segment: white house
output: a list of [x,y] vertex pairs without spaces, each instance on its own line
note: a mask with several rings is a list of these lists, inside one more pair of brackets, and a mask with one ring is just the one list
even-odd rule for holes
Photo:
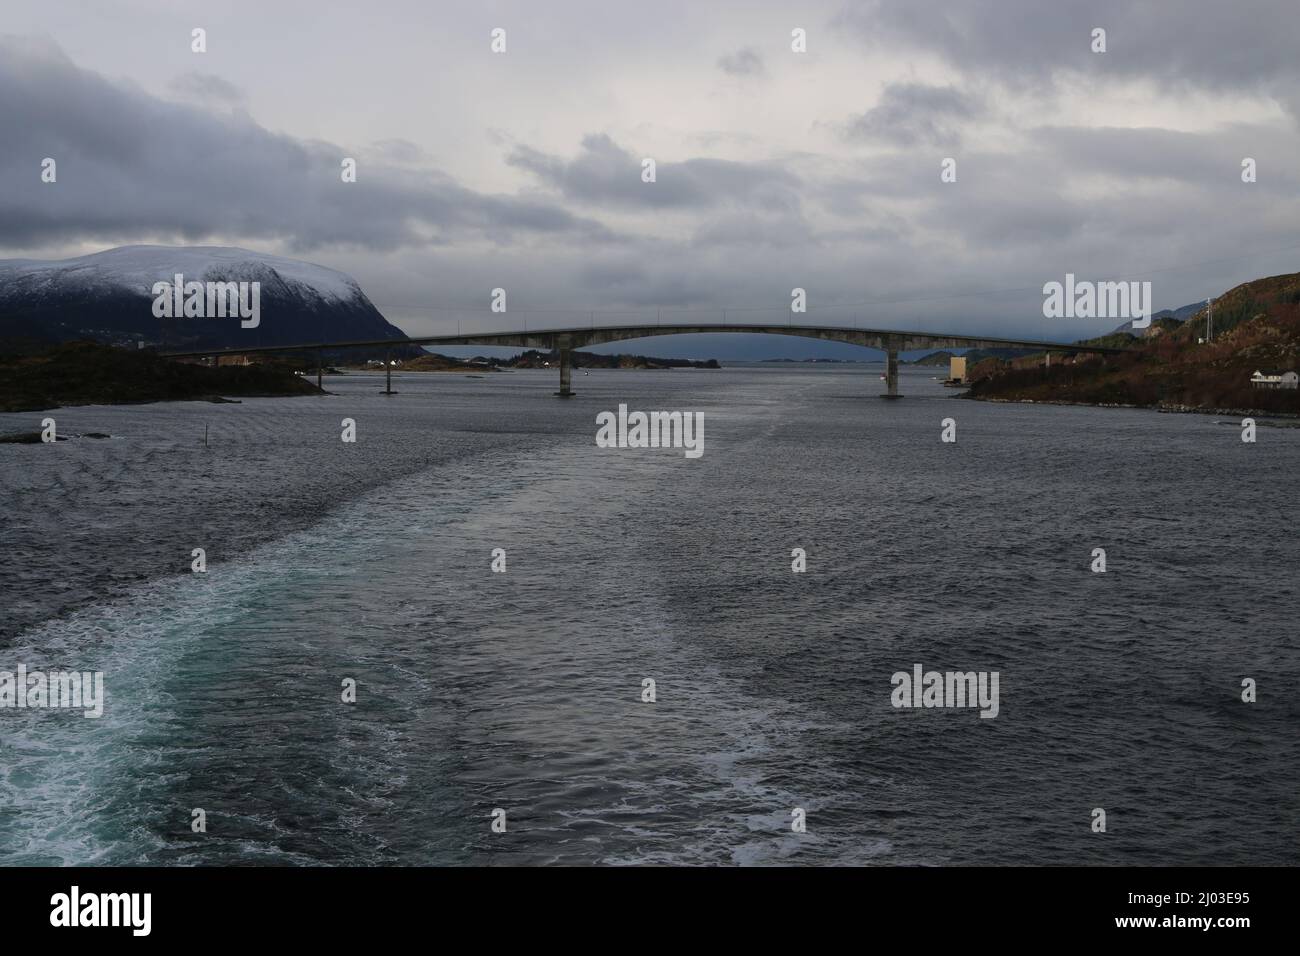
[[1296,371],[1276,372],[1264,372],[1256,370],[1251,378],[1251,383],[1254,388],[1275,389],[1297,389],[1300,385],[1300,375]]

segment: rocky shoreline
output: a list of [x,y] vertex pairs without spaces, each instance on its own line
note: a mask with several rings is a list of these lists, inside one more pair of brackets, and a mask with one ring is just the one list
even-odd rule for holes
[[1058,399],[1022,399],[972,395],[965,393],[951,397],[991,403],[1051,405],[1144,410],[1173,414],[1199,414],[1269,419],[1296,423],[1290,427],[1300,427],[1300,414],[1254,409],[1191,406],[1183,404],[1166,404],[1146,405],[1127,403],[1111,403]]
[[210,367],[167,359],[147,350],[125,350],[88,342],[78,342],[0,355],[0,412],[29,412],[71,406],[105,404],[142,404],[163,401],[229,402],[231,395],[246,397],[278,397],[322,394],[315,383],[295,374],[293,369],[269,364],[262,365]]

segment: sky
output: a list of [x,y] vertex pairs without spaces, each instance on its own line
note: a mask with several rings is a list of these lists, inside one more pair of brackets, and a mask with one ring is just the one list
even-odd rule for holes
[[[1116,327],[1117,320],[1044,319],[1042,286],[1071,274],[1096,281],[1150,280],[1156,310],[1206,299],[1252,278],[1300,270],[1300,13],[1295,0],[1062,0],[862,0],[858,2],[414,2],[378,0],[368,3],[5,0],[0,34],[0,258],[65,258],[128,243],[227,245],[306,259],[352,274],[387,318],[412,335],[588,321],[793,321],[1070,341]],[[785,339],[791,356],[845,354],[832,346]],[[488,312],[493,288],[506,289],[508,317]],[[57,184],[39,182],[42,158],[57,158]],[[790,315],[791,289],[806,289],[808,313]],[[356,159],[356,183],[342,182],[341,160]],[[206,30],[206,53],[192,51],[192,29]],[[941,181],[943,160],[955,159],[956,182]],[[1255,160],[1257,181],[1242,182],[1244,158]],[[494,29],[505,30],[505,52],[491,50]],[[1093,52],[1095,28],[1105,29],[1106,52]],[[655,160],[655,182],[643,182],[643,160]],[[792,50],[793,30],[805,31],[806,51]],[[637,348],[672,355],[667,342]]]

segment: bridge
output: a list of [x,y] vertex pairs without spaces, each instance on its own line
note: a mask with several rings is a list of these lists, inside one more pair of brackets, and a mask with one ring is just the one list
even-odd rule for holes
[[[748,324],[617,325],[445,335],[363,341],[332,342],[164,352],[169,357],[218,357],[222,355],[304,351],[317,353],[323,366],[323,351],[353,348],[391,348],[409,345],[480,346],[501,346],[559,352],[560,397],[571,397],[571,356],[573,350],[620,341],[666,335],[716,333],[772,334],[836,341],[886,351],[886,392],[881,398],[898,398],[898,355],[900,351],[952,348],[1014,349],[1068,353],[1113,354],[1125,352],[1123,348],[904,330],[882,330],[835,326]],[[391,365],[387,364],[391,392]],[[318,387],[321,383],[321,373],[318,368]]]

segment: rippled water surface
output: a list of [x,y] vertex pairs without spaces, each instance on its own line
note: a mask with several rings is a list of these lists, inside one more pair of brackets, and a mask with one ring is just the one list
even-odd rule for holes
[[[958,401],[917,368],[903,374],[904,401],[882,402],[875,368],[783,368],[578,374],[574,400],[555,399],[553,374],[401,375],[387,397],[380,378],[355,374],[326,381],[330,397],[58,409],[60,434],[111,433],[49,445],[0,445],[3,527],[0,668],[103,670],[109,700],[99,721],[60,710],[0,710],[0,862],[7,863],[1298,863],[1300,539],[1294,534],[1300,430],[1261,427],[1254,446],[1214,417]],[[619,406],[704,412],[705,452],[597,449],[595,415]],[[891,707],[891,674],[923,668],[1000,672],[1000,713]],[[0,430],[37,428],[38,414],[0,415]],[[943,417],[957,419],[957,444],[938,441]],[[341,418],[357,420],[357,444],[340,442]],[[808,573],[791,573],[791,549],[807,549]],[[1106,548],[1108,573],[1089,572],[1094,547]],[[207,550],[208,573],[189,573],[195,547]],[[791,833],[792,808],[807,810],[807,833]],[[1242,678],[1258,681],[1258,702],[1241,702]],[[1090,832],[1094,807],[1107,809],[1107,833]],[[507,573],[490,572],[492,549],[506,549]],[[207,833],[191,832],[193,809],[207,811]],[[346,678],[358,682],[355,705],[339,699]],[[493,809],[506,810],[507,832],[490,831]],[[657,701],[641,702],[643,679],[655,680]]]

